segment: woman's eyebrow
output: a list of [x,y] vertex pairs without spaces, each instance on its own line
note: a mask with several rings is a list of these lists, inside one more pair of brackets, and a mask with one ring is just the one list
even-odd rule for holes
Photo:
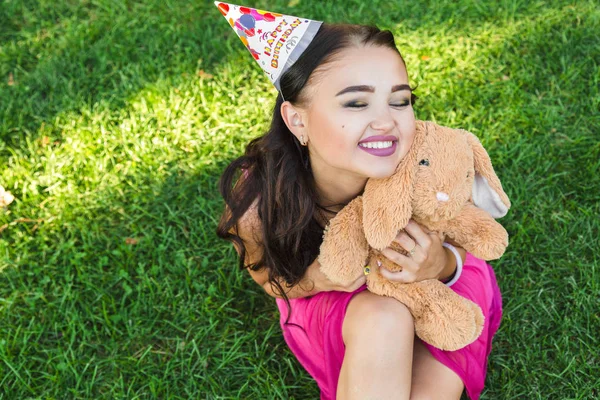
[[[364,85],[359,85],[355,86],[351,86],[344,89],[337,93],[336,97],[346,93],[353,92],[367,92],[374,93],[376,89],[372,86]],[[411,90],[410,86],[406,84],[399,84],[401,85],[396,85],[392,87],[391,91],[392,93],[397,91],[406,90],[412,91]]]
[[353,92],[369,92],[373,93],[376,89],[372,86],[362,85],[360,85],[356,86],[351,86],[344,89],[335,95],[339,96],[346,93]]
[[405,84],[401,84],[399,85],[393,86],[391,91],[392,93],[398,91],[404,90],[408,90],[412,92],[412,90],[409,85]]

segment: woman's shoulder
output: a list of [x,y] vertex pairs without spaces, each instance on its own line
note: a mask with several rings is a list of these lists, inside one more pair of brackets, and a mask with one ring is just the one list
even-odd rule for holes
[[[236,234],[244,239],[246,235],[249,231],[254,231],[260,227],[260,220],[258,211],[259,205],[259,196],[257,196],[244,213],[240,217],[237,221],[237,230]],[[242,184],[249,176],[247,169],[242,168],[243,174],[239,178],[235,185],[238,186]]]
[[251,233],[254,234],[259,233],[256,231],[260,231],[261,226],[261,222],[258,211],[259,203],[259,198],[257,197],[251,204],[238,221],[238,235],[243,236],[239,232],[243,230],[246,236]]
[[[248,259],[255,259],[262,254],[262,236],[261,232],[262,226],[258,211],[259,205],[259,200],[257,197],[251,204],[245,212],[240,217],[230,232],[236,234],[243,242],[246,249],[246,263],[253,261]],[[239,250],[236,245],[236,250],[241,253],[240,248]]]
[[[258,211],[258,205],[259,201],[257,197],[238,221],[237,234],[244,243],[246,252],[245,257],[245,265],[250,265],[258,262],[262,257],[264,251],[261,236],[261,223]],[[268,272],[266,268],[262,268],[256,272],[248,267],[248,271],[255,282],[262,286],[266,284],[268,280]]]

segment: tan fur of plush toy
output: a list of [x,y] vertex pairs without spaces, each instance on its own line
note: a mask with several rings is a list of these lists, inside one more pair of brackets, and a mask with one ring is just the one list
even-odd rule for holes
[[[505,215],[511,205],[495,173],[488,155],[476,136],[464,130],[447,128],[428,121],[417,121],[416,135],[410,150],[391,177],[383,179],[369,179],[362,196],[356,198],[333,218],[326,229],[318,260],[324,273],[335,283],[344,284],[354,281],[366,265],[376,266],[378,261],[390,271],[397,271],[401,268],[378,251],[388,247],[407,254],[393,240],[399,231],[406,226],[410,218],[444,237],[450,238],[476,257],[486,260],[500,258],[508,244],[508,233],[495,219]],[[376,267],[366,278],[370,292],[396,298],[408,307],[414,317],[416,334],[427,343],[444,350],[456,350],[473,342],[482,331],[484,318],[480,308],[474,303],[460,296],[438,280],[429,280],[407,284],[390,281],[379,274]]]

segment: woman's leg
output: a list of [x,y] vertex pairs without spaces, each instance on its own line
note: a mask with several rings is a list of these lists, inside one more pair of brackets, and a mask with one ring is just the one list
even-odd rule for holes
[[419,400],[423,399],[434,400],[460,399],[464,386],[463,382],[457,374],[434,357],[418,338],[415,337],[413,355],[411,400]]
[[355,295],[348,305],[342,328],[342,335],[346,349],[338,383],[337,400],[366,399],[459,399],[463,390],[463,384],[458,375],[435,359],[423,344],[414,337],[414,328],[412,316],[406,307],[395,299],[379,296],[366,291]]
[[348,305],[342,328],[342,335],[346,348],[339,378],[336,398],[341,400],[368,399],[410,399],[413,356],[414,326],[412,317],[406,306],[392,298],[375,295],[367,291],[355,295]]

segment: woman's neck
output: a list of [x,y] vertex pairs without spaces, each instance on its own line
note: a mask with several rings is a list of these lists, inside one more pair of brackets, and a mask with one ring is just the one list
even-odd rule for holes
[[345,174],[327,173],[323,173],[323,171],[317,171],[313,170],[313,174],[318,197],[317,202],[322,206],[335,213],[340,210],[353,199],[362,193],[367,182],[367,178],[358,177]]

